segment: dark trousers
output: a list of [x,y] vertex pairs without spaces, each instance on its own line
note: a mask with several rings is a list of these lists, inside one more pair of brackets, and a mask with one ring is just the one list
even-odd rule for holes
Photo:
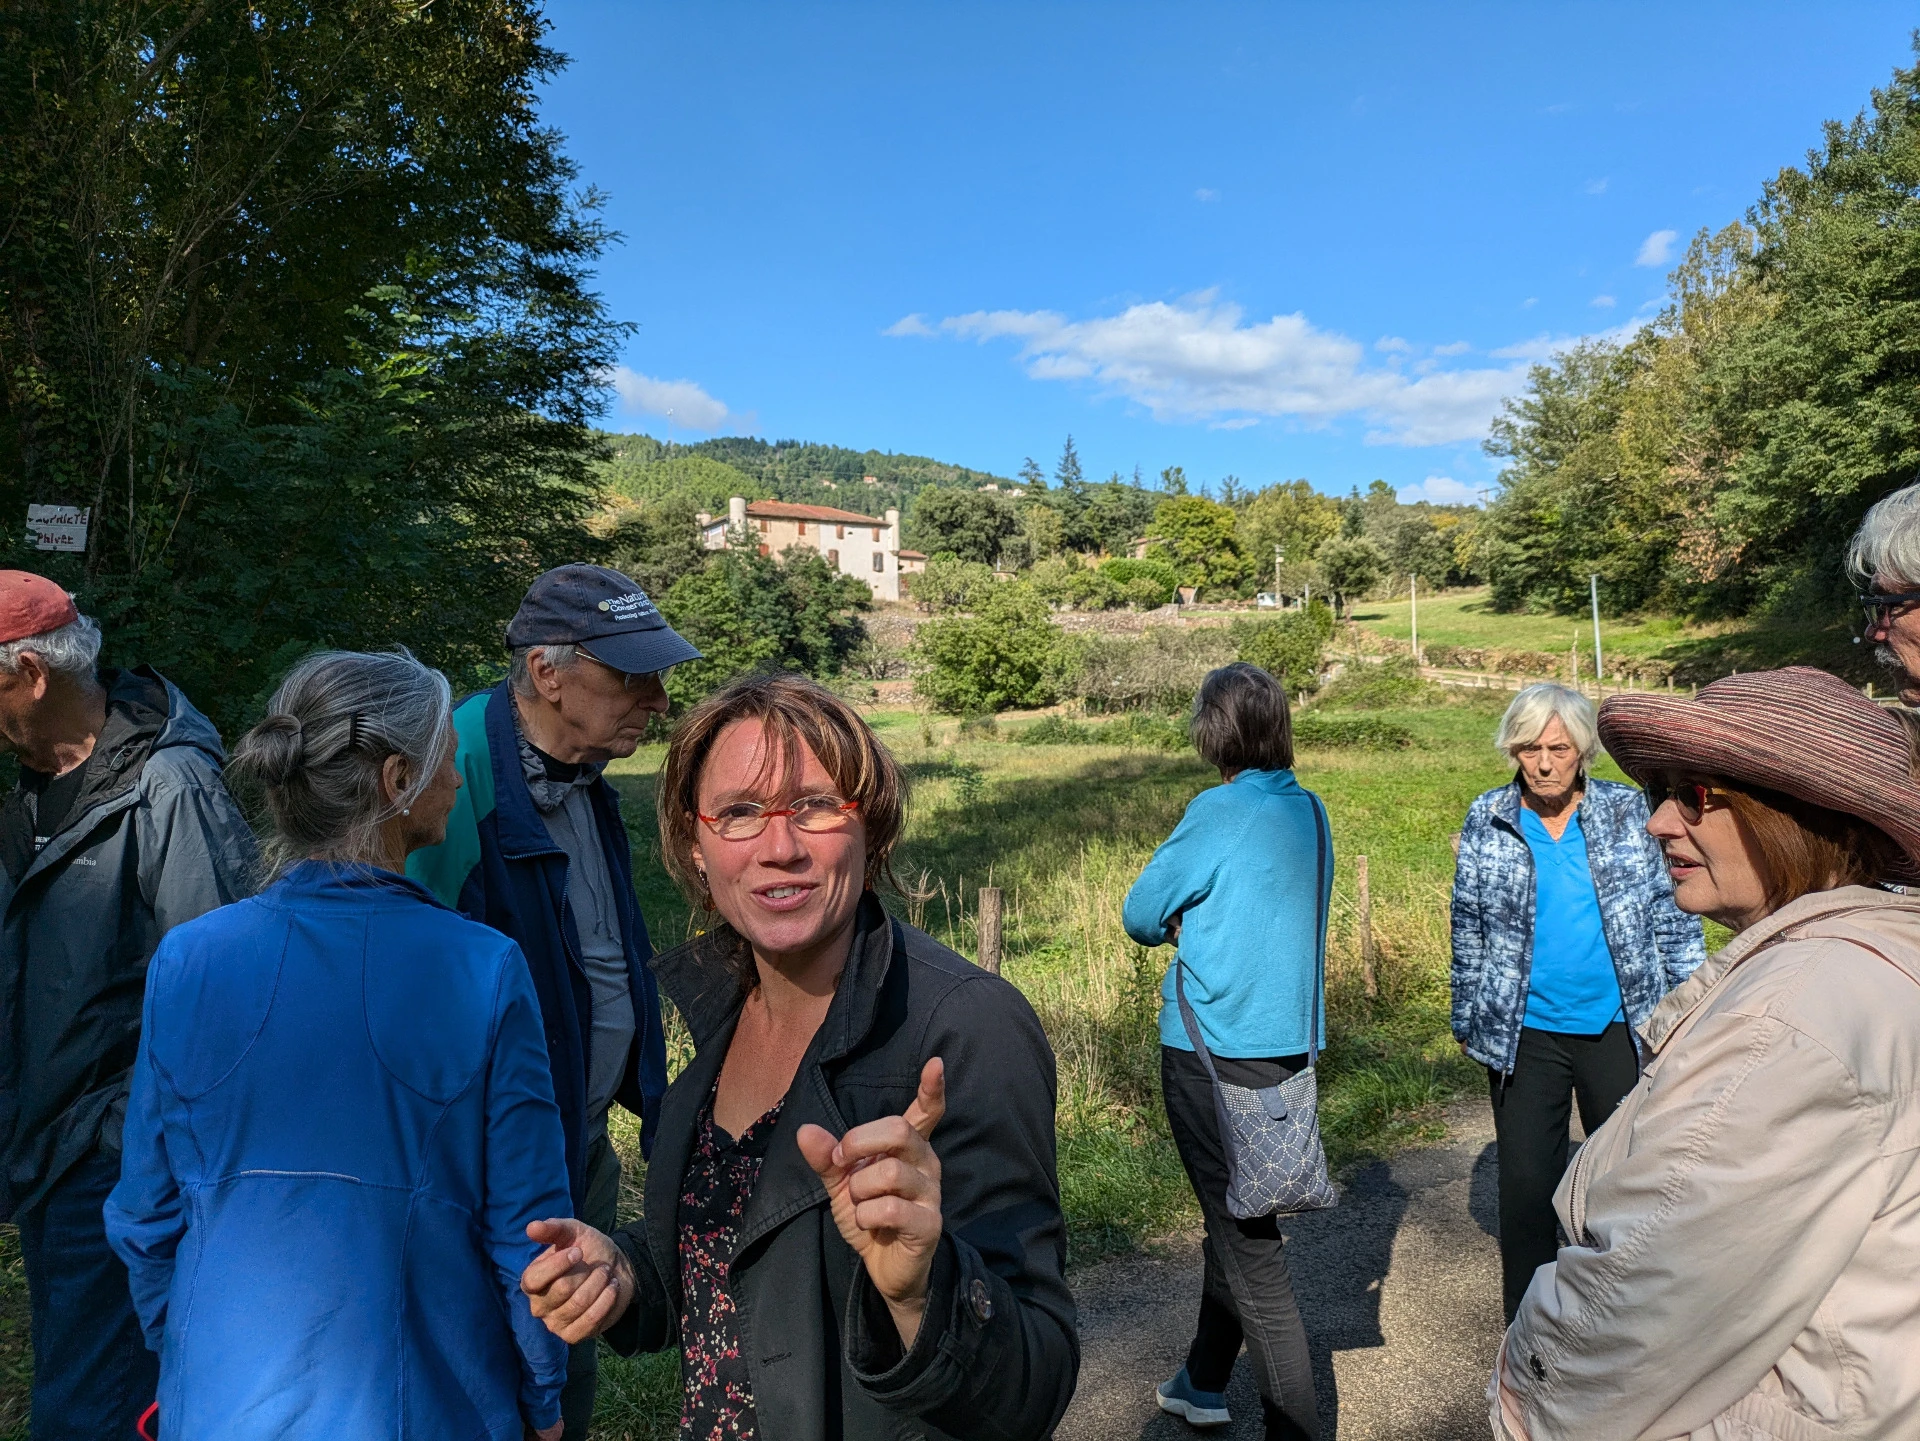
[[1583,1128],[1589,1136],[1603,1124],[1638,1079],[1637,1052],[1627,1024],[1618,1021],[1597,1035],[1585,1036],[1522,1028],[1511,1077],[1489,1072],[1498,1154],[1498,1201],[1505,1315],[1510,1323],[1537,1268],[1555,1261],[1558,1244],[1553,1195],[1569,1163],[1571,1102],[1577,1098]]
[[34,1441],[133,1441],[138,1416],[156,1399],[159,1359],[148,1350],[131,1300],[127,1269],[107,1244],[102,1207],[119,1174],[119,1161],[96,1152],[74,1167],[38,1204],[17,1217],[30,1303],[30,1336],[34,1360],[30,1434]]
[[[587,1441],[597,1394],[598,1340],[589,1340],[569,1347],[568,1371],[561,1398],[563,1441]],[[605,1132],[588,1144],[585,1159],[587,1182],[585,1203],[581,1220],[606,1234],[616,1228],[621,1164]]]
[[[1223,1392],[1244,1340],[1262,1401],[1268,1441],[1298,1441],[1319,1436],[1317,1401],[1305,1331],[1293,1291],[1276,1217],[1238,1221],[1225,1210],[1228,1173],[1209,1077],[1195,1052],[1162,1046],[1162,1081],[1170,1130],[1198,1200],[1205,1225],[1203,1288],[1198,1322],[1185,1364],[1190,1382],[1200,1391]],[[1224,1077],[1235,1084],[1270,1085],[1285,1079],[1293,1070],[1277,1062],[1219,1062],[1224,1074],[1231,1066],[1243,1073]]]

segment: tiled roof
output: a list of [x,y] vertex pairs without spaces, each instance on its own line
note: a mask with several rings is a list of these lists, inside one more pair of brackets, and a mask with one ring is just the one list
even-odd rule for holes
[[913,550],[906,550],[904,549],[897,552],[899,558],[905,560],[925,560],[928,558],[926,554]]
[[751,501],[746,508],[748,517],[789,520],[800,520],[857,524],[867,526],[884,526],[886,521],[874,517],[824,506],[773,501]]

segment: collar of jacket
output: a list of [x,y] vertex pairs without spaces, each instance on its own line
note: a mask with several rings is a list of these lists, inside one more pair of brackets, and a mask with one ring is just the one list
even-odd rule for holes
[[370,865],[316,860],[305,860],[292,865],[275,881],[266,898],[271,899],[305,898],[319,900],[351,900],[357,902],[388,900],[401,903],[425,902],[437,909],[447,909],[430,891],[406,875]]
[[[674,949],[657,954],[650,963],[662,991],[686,1020],[697,1049],[703,1050],[724,1031],[729,1030],[745,998],[728,960],[746,942],[724,921],[710,931]],[[871,890],[860,898],[850,952],[811,1053],[811,1060],[825,1064],[848,1054],[865,1037],[873,1023],[878,997],[892,963],[895,945],[894,924]]]
[[1294,772],[1290,769],[1259,770],[1249,769],[1238,772],[1228,784],[1247,786],[1271,794],[1297,793],[1300,789]]
[[[494,819],[502,855],[517,859],[564,852],[555,843],[532,799],[520,758],[519,735],[509,681],[502,681],[491,691],[485,712],[488,758],[493,774],[495,797]],[[595,777],[595,789],[607,785],[603,777]]]
[[[225,761],[216,731],[171,684],[145,664],[128,670],[103,669],[99,676],[108,693],[106,719],[89,759],[79,794],[73,800],[61,829],[19,874],[18,885],[58,864],[86,838],[104,817],[132,803],[147,760],[156,749],[169,745],[192,745],[206,751],[218,765]],[[8,804],[21,804],[18,788]]]
[[[1576,811],[1584,811],[1600,823],[1613,819],[1616,810],[1626,799],[1636,793],[1636,788],[1621,783],[1588,777],[1584,781],[1584,791]],[[1522,784],[1517,774],[1514,779],[1495,793],[1490,805],[1491,818],[1517,833],[1523,793]]]
[[1742,962],[1777,940],[1792,938],[1787,934],[1816,922],[1860,911],[1894,908],[1920,911],[1920,896],[1896,894],[1868,886],[1850,886],[1805,894],[1733,938],[1724,948],[1708,957],[1685,982],[1666,995],[1640,1030],[1650,1050],[1658,1052],[1684,1022]]

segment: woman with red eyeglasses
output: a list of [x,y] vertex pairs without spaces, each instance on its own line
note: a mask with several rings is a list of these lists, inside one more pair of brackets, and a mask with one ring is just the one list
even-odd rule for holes
[[647,1176],[644,1215],[610,1237],[575,1220],[537,1222],[528,1233],[547,1247],[522,1277],[535,1314],[570,1344],[600,1335],[620,1352],[682,1350],[682,1437],[729,1441],[751,1438],[888,1438],[926,1433],[1009,1441],[1050,1435],[1072,1393],[1079,1357],[1055,1164],[1053,1053],[1020,991],[887,914],[875,894],[903,825],[906,776],[866,723],[839,698],[800,676],[742,679],[696,706],[675,729],[657,791],[663,862],[713,923],[702,937],[652,962],[661,986],[691,1030],[697,1054],[666,1092]]
[[1496,1438],[1893,1441],[1920,1435],[1920,898],[1887,887],[1920,880],[1920,791],[1908,727],[1838,679],[1808,668],[1729,677],[1689,699],[1648,694],[1609,698],[1599,713],[1606,750],[1645,787],[1678,905],[1735,933],[1640,1029],[1650,1059],[1641,1080],[1580,1153],[1554,1198],[1567,1243],[1535,1277],[1508,1332],[1489,1395]]

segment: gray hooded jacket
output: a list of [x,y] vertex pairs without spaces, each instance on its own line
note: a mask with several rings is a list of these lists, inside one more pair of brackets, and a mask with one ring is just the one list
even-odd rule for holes
[[[58,830],[35,856],[29,848],[0,861],[0,1102],[0,1220],[36,1204],[62,1175],[96,1147],[117,1154],[131,1068],[137,1051],[147,963],[163,934],[174,926],[250,892],[257,856],[252,833],[220,779],[224,754],[216,728],[171,683],[144,667],[100,675],[109,692],[108,714],[81,787]],[[0,820],[29,802],[18,789],[0,804]]]

